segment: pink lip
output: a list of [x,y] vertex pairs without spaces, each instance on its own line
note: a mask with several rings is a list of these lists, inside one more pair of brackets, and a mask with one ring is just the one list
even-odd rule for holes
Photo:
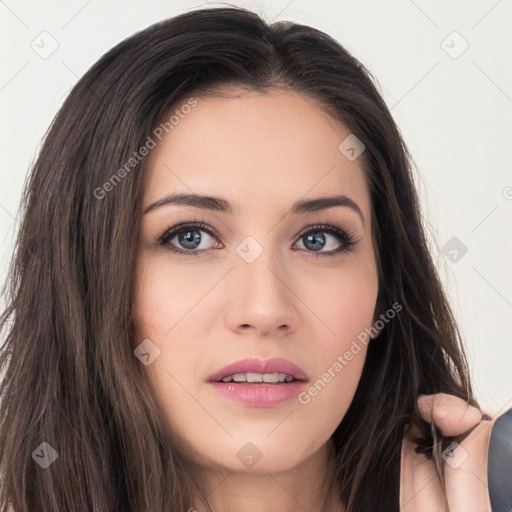
[[211,376],[208,381],[221,381],[224,377],[238,373],[245,373],[252,372],[264,374],[267,373],[284,373],[293,376],[294,379],[307,382],[308,379],[306,374],[303,370],[293,363],[283,358],[277,357],[265,361],[255,358],[250,358],[237,361],[228,365]]
[[296,397],[303,389],[307,384],[303,381],[297,381],[285,382],[277,384],[265,383],[248,384],[229,382],[212,382],[209,383],[217,393],[232,400],[252,406],[267,407],[274,406]]
[[[211,376],[209,380],[210,384],[217,393],[232,400],[253,406],[267,407],[277,405],[293,398],[304,388],[308,379],[306,373],[295,364],[285,359],[277,357],[265,361],[255,358],[244,359],[231,364]],[[247,372],[264,373],[283,373],[293,376],[295,380],[290,382],[270,383],[253,383],[249,384],[230,382],[220,382],[224,377],[238,373],[249,373]]]

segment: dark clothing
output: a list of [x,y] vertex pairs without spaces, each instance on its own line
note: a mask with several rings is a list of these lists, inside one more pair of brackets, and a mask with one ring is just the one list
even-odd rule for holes
[[492,430],[489,448],[488,475],[489,494],[491,503],[492,512],[512,512],[512,408],[497,419]]

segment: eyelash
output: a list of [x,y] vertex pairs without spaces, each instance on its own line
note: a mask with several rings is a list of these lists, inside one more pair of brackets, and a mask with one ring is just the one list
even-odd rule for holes
[[[316,252],[305,249],[299,249],[307,252],[309,256],[317,259],[321,256],[334,256],[338,254],[343,254],[351,252],[353,246],[357,241],[352,233],[329,224],[317,224],[303,229],[297,236],[297,242],[306,235],[316,233],[327,233],[333,235],[341,244],[338,249],[327,251],[320,251]],[[156,240],[159,245],[166,246],[166,250],[179,256],[197,256],[209,250],[205,249],[197,251],[180,249],[168,243],[174,236],[184,231],[204,231],[214,238],[220,239],[219,233],[213,228],[203,222],[196,221],[167,227],[161,235]]]

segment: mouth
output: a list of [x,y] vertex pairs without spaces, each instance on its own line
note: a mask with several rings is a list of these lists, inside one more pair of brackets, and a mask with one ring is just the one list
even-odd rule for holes
[[262,360],[255,357],[237,361],[226,366],[209,377],[209,382],[220,382],[236,384],[265,385],[278,385],[285,384],[296,381],[307,382],[308,378],[305,372],[298,366],[290,361],[283,358],[277,357],[267,360]]
[[213,389],[221,396],[230,400],[246,406],[265,408],[276,406],[294,399],[304,388],[308,378],[305,372],[295,364],[283,358],[275,358],[265,361],[255,358],[250,358],[230,364],[210,377],[209,382]]
[[276,385],[285,384],[291,382],[304,381],[301,379],[297,379],[290,375],[289,374],[276,372],[263,374],[254,372],[248,372],[246,373],[237,373],[228,375],[221,379],[213,382],[218,382],[238,384],[268,385]]

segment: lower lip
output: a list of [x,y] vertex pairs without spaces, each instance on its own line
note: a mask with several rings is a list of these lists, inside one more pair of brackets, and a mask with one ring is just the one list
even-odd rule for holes
[[274,406],[295,398],[305,386],[305,381],[293,381],[288,383],[272,384],[247,384],[228,382],[209,382],[217,393],[232,400],[253,406],[266,407]]

